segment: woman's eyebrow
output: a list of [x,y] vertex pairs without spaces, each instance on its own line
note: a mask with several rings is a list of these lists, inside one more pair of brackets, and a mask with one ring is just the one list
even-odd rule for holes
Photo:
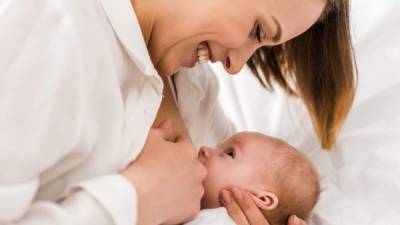
[[278,20],[273,16],[272,15],[272,19],[273,19],[276,26],[276,32],[274,36],[270,37],[271,40],[276,43],[280,42],[282,35],[282,28]]

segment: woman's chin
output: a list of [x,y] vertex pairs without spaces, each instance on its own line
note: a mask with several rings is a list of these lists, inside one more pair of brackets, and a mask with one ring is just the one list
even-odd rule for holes
[[181,70],[181,69],[190,68],[194,68],[197,64],[197,57],[194,56],[189,58],[183,62],[173,62],[165,60],[161,61],[156,67],[157,70],[160,76],[170,76],[175,74]]
[[165,76],[165,77],[174,75],[176,73],[179,71],[179,67],[173,66],[171,66],[171,64],[160,62],[156,67],[156,69],[160,76]]

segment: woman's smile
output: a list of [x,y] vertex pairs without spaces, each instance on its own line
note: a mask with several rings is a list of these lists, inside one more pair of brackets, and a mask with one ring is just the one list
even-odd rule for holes
[[194,67],[197,63],[205,63],[211,60],[212,61],[213,61],[212,54],[207,41],[202,41],[204,42],[201,42],[193,53],[191,62],[189,66],[190,68]]

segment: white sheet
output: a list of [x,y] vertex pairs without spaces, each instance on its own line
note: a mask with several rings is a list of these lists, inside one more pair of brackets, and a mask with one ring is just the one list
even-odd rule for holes
[[226,75],[220,65],[213,65],[221,81],[221,88],[220,99],[227,114],[241,130],[256,130],[280,137],[299,148],[310,156],[319,169],[325,189],[311,219],[310,224],[337,225],[354,225],[358,224],[369,225],[383,225],[400,224],[400,74],[398,66],[400,65],[400,0],[352,0],[352,18],[354,41],[359,72],[358,90],[353,109],[339,139],[336,149],[330,153],[322,151],[318,145],[309,120],[303,106],[298,100],[288,98],[279,91],[274,94],[264,91],[247,70],[233,78]]
[[184,224],[185,225],[235,225],[235,222],[233,221],[224,207],[219,207],[221,208],[207,209],[201,210],[199,214],[192,220],[191,221]]

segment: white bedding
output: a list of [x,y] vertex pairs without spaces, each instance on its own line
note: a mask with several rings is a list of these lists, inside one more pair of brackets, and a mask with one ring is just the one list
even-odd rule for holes
[[310,156],[320,171],[322,182],[325,188],[309,224],[340,225],[382,225],[400,224],[400,74],[399,70],[400,60],[400,0],[352,0],[352,20],[355,49],[359,72],[358,88],[354,106],[341,135],[336,148],[330,153],[322,151],[319,147],[303,106],[298,100],[288,98],[279,90],[273,94],[263,90],[247,69],[235,77],[226,76],[220,65],[213,65],[221,81],[221,88],[220,99],[227,114],[241,130],[248,130],[259,131],[280,137],[299,148]]

